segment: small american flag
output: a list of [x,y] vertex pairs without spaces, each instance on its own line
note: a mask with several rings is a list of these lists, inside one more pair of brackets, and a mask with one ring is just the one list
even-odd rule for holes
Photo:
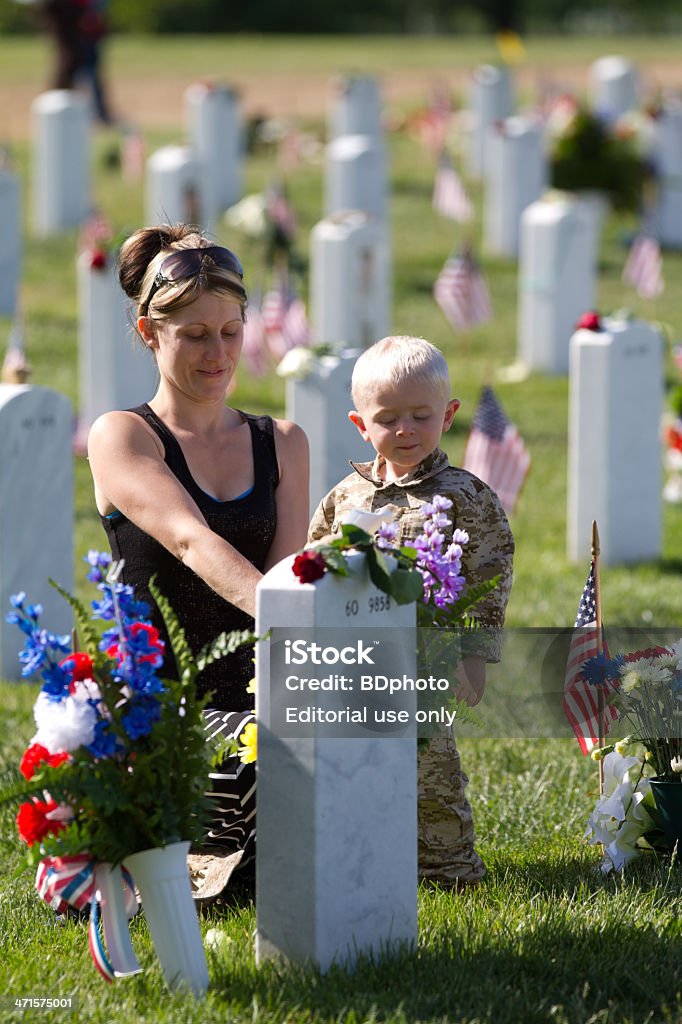
[[97,247],[101,243],[105,243],[111,241],[113,237],[113,229],[110,222],[104,213],[95,208],[89,215],[83,224],[80,233],[78,243],[79,251],[84,252]]
[[463,468],[474,474],[490,486],[497,494],[506,512],[510,514],[513,510],[522,486],[529,471],[531,462],[530,455],[516,428],[507,417],[492,389],[487,385],[483,390],[467,439],[463,460]]
[[123,178],[131,183],[141,181],[144,175],[145,161],[145,143],[143,137],[135,130],[129,130],[124,133],[121,145],[121,166]]
[[301,298],[293,297],[285,314],[282,329],[282,335],[285,351],[297,346],[307,346],[310,341],[310,329],[306,311],[305,304]]
[[448,154],[444,152],[440,156],[437,168],[432,199],[433,209],[441,215],[462,223],[469,222],[473,216],[473,207],[460,178]]
[[470,252],[466,251],[455,257],[451,257],[447,260],[434,285],[433,293],[436,301],[449,323],[456,329],[465,331],[490,319],[492,315],[492,309],[488,287],[482,272]]
[[[598,690],[585,680],[582,670],[584,662],[599,653],[599,648],[596,615],[596,599],[594,562],[592,562],[587,580],[580,599],[568,656],[564,683],[563,700],[564,711],[575,733],[582,752],[587,755],[600,740]],[[604,704],[604,735],[618,716],[617,711],[610,704]]]
[[633,286],[641,298],[648,299],[654,299],[662,294],[664,287],[662,272],[662,259],[658,243],[654,238],[641,234],[634,239],[623,271],[622,278],[624,282]]
[[682,374],[682,345],[677,344],[673,346],[672,354],[674,363],[681,376]]
[[266,335],[263,315],[255,303],[254,306],[249,308],[243,334],[242,355],[246,366],[253,377],[261,377],[266,374],[268,367],[268,350],[266,342]]

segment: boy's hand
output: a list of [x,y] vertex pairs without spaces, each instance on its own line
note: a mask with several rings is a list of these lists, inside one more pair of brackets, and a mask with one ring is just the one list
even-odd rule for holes
[[483,696],[486,680],[486,663],[484,658],[479,656],[470,656],[462,659],[458,666],[455,680],[456,686],[455,692],[457,699],[465,701],[468,706],[472,707],[478,704]]

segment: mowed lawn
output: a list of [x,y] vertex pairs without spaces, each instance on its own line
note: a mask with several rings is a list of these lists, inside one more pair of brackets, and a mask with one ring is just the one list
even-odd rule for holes
[[[354,975],[335,969],[326,978],[301,967],[270,964],[256,969],[253,953],[254,908],[248,904],[202,919],[202,930],[217,929],[223,937],[209,952],[211,989],[204,1003],[166,993],[143,919],[132,922],[133,943],[147,970],[143,976],[107,987],[90,965],[85,928],[77,923],[56,928],[52,912],[37,900],[9,811],[2,813],[0,904],[0,988],[9,1019],[29,1019],[11,1001],[25,996],[73,997],[80,1002],[74,1020],[123,1021],[389,1022],[537,1022],[613,1024],[682,1021],[680,974],[682,901],[679,863],[646,857],[617,879],[600,876],[599,852],[581,839],[597,792],[597,771],[571,738],[499,739],[473,734],[461,743],[481,852],[490,870],[484,886],[460,896],[420,891],[420,946],[381,964],[363,961]],[[434,82],[445,81],[458,107],[465,103],[467,76],[477,63],[495,58],[489,39],[289,39],[238,37],[112,40],[106,57],[114,100],[143,131],[148,150],[184,139],[183,90],[196,79],[211,77],[239,85],[248,115],[288,114],[322,143],[332,74],[377,71],[385,84],[390,148],[394,331],[426,336],[446,352],[461,407],[445,443],[453,461],[460,459],[481,386],[490,381],[532,452],[533,466],[512,521],[518,549],[507,624],[514,627],[564,628],[572,624],[589,565],[569,563],[566,554],[566,461],[568,381],[536,374],[516,384],[496,376],[516,359],[517,267],[513,261],[492,260],[480,252],[482,187],[466,179],[478,209],[473,233],[491,290],[495,317],[465,339],[453,333],[431,297],[433,282],[448,255],[462,239],[461,229],[431,212],[434,159],[404,127],[410,115],[425,105]],[[43,39],[0,41],[0,133],[22,178],[26,223],[22,309],[33,383],[62,390],[78,408],[76,231],[45,241],[31,236],[28,107],[47,80],[48,47]],[[665,505],[662,556],[656,563],[604,568],[602,576],[604,620],[617,626],[682,628],[682,507]],[[647,84],[674,83],[679,39],[530,39],[527,63],[518,71],[520,104],[530,106],[547,80],[584,89],[589,62],[603,53],[620,51],[642,63]],[[600,261],[598,308],[602,313],[625,307],[664,326],[667,390],[680,379],[672,359],[672,343],[682,336],[681,254],[664,253],[665,291],[654,307],[620,282],[628,237],[637,225],[633,217],[611,215],[606,226]],[[98,129],[93,146],[93,195],[118,232],[132,230],[144,221],[144,186],[124,181],[114,162],[119,133]],[[7,782],[32,732],[31,709],[37,686],[0,684],[0,771]],[[323,166],[319,152],[286,179],[299,224],[296,252],[307,262],[309,229],[322,217]],[[106,542],[95,512],[87,462],[75,460],[76,576],[80,595],[87,598],[81,556]],[[243,369],[231,401],[244,409],[284,414],[284,385],[274,374],[251,380]],[[246,191],[259,191],[278,174],[275,148],[262,142],[246,158]],[[262,270],[262,247],[221,226],[217,236],[244,256],[248,282],[257,282]],[[639,484],[629,465],[623,467],[635,496]],[[0,321],[0,345],[5,345],[11,323]],[[458,161],[463,139],[452,139]]]

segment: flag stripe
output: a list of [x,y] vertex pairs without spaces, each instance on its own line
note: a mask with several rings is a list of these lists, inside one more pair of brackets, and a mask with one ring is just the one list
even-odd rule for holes
[[[594,568],[593,561],[580,600],[567,660],[563,696],[563,707],[567,718],[573,729],[583,754],[588,754],[599,742],[599,692],[584,678],[582,667],[585,661],[599,653],[599,639],[596,618],[596,598]],[[618,715],[614,707],[605,702],[603,718],[603,731],[605,736]]]
[[512,512],[531,465],[530,455],[516,427],[508,419],[491,388],[485,387],[482,393],[467,440],[462,464],[464,468],[489,485],[497,494],[506,512]]

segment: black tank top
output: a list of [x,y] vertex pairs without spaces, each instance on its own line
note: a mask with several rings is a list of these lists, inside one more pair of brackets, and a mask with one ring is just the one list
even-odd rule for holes
[[[223,631],[253,629],[253,619],[218,595],[160,544],[120,513],[100,517],[109,539],[113,560],[125,559],[122,581],[134,587],[136,596],[150,604],[152,620],[167,645],[163,674],[177,679],[177,670],[162,619],[148,588],[149,579],[155,574],[157,584],[178,617],[194,655]],[[239,413],[250,427],[255,478],[253,489],[239,498],[223,502],[213,498],[200,488],[191,475],[179,442],[146,403],[131,410],[145,419],[162,441],[165,451],[165,463],[193,498],[213,531],[231,544],[261,572],[276,531],[276,509],[275,490],[279,481],[272,418]],[[197,678],[198,695],[213,691],[209,706],[226,710],[245,710],[253,706],[253,697],[246,692],[247,683],[254,677],[253,647],[248,646],[210,665]]]

